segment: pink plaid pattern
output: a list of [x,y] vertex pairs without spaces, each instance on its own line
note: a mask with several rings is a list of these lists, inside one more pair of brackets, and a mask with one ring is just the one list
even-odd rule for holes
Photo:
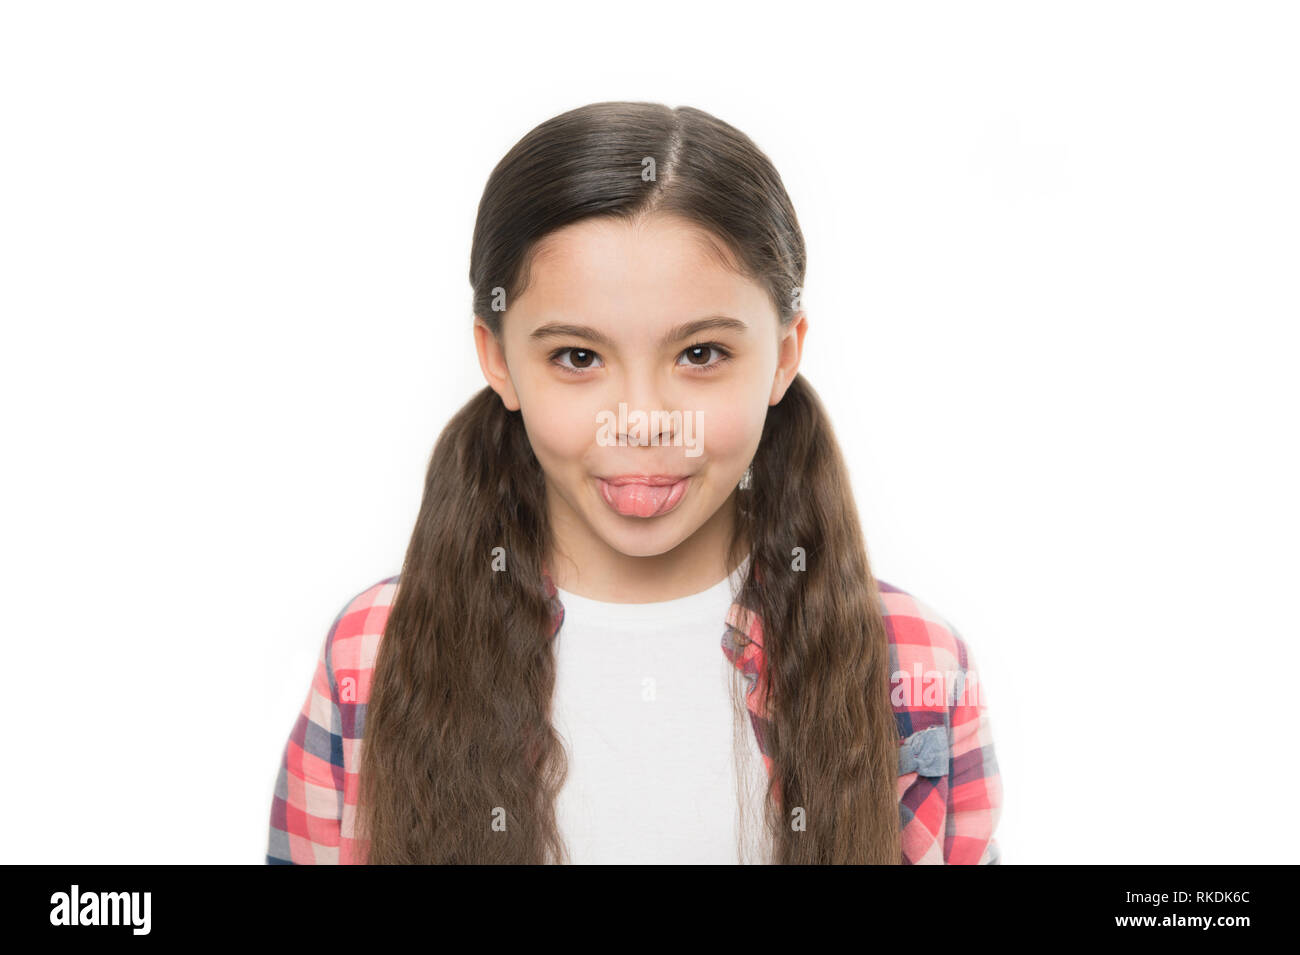
[[[994,835],[1002,804],[1002,791],[987,711],[971,651],[956,630],[916,597],[878,580],[894,678],[892,701],[900,737],[898,786],[903,864],[999,864],[1002,856]],[[267,858],[269,864],[357,864],[365,862],[365,844],[354,838],[360,751],[371,678],[383,631],[400,577],[396,576],[380,581],[353,598],[337,616],[324,641],[310,689],[285,747],[273,797]],[[762,647],[763,627],[758,615],[736,602],[727,613],[721,644],[723,652],[748,680],[746,704],[767,771],[773,771],[767,749],[766,678]],[[553,607],[553,638],[562,624],[564,611],[549,575],[543,579]]]

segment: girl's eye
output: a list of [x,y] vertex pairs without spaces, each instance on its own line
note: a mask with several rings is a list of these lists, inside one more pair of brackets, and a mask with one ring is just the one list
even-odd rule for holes
[[[601,368],[604,363],[600,356],[589,348],[561,348],[550,355],[551,363],[570,376],[581,377],[594,368]],[[703,372],[711,372],[731,358],[731,353],[721,346],[710,342],[702,342],[691,346],[681,353],[681,361],[676,364],[697,368]]]
[[[598,357],[595,352],[588,349],[578,348],[563,348],[552,354],[550,360],[563,370],[572,375],[581,375],[585,373],[585,369],[591,367],[590,363]],[[574,356],[574,365],[567,365],[560,363],[559,359],[570,355]]]
[[[715,370],[731,357],[730,353],[720,346],[713,343],[700,343],[688,347],[682,354],[687,360],[687,364],[707,372],[711,372]],[[720,357],[715,362],[708,362],[709,351],[717,352]]]

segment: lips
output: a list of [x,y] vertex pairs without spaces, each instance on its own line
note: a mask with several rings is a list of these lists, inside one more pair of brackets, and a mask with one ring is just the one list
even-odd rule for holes
[[607,478],[597,478],[601,496],[612,509],[624,516],[646,518],[660,516],[674,509],[684,496],[690,480],[690,475],[620,475]]

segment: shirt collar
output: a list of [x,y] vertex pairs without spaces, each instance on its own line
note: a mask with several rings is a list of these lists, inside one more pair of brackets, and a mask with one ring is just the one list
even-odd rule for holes
[[[724,620],[728,633],[735,629],[745,640],[735,641],[740,644],[754,644],[758,649],[762,649],[762,625],[758,614],[737,599],[731,603]],[[542,563],[542,579],[544,592],[551,605],[552,625],[550,637],[553,639],[561,627],[565,612],[563,604],[558,595],[558,590],[547,565]]]

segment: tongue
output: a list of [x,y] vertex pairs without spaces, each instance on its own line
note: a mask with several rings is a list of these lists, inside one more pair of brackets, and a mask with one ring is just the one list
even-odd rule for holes
[[652,486],[640,484],[626,484],[618,486],[609,485],[609,493],[616,509],[624,515],[635,515],[642,518],[652,516],[665,505],[673,489],[674,485]]

